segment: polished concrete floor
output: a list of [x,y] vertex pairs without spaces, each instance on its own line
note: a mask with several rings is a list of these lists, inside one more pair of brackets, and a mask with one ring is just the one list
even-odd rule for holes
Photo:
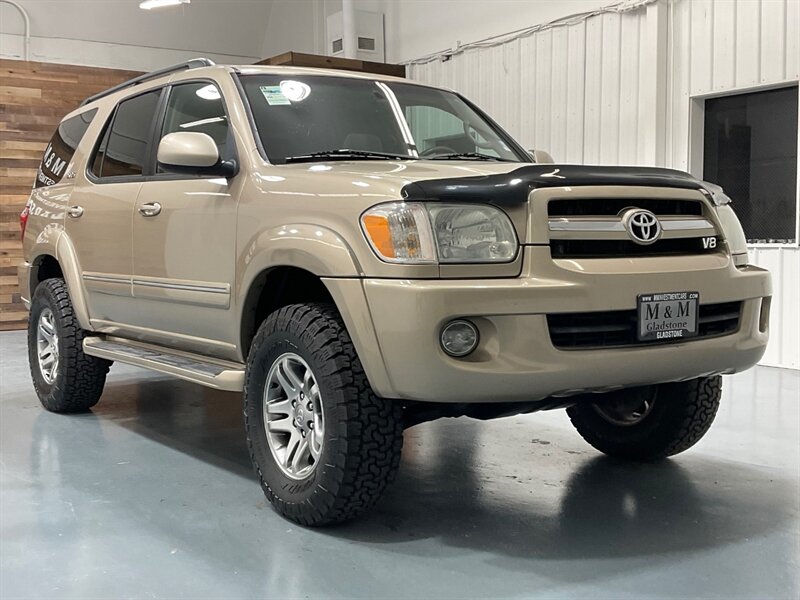
[[243,441],[239,395],[210,390],[120,365],[113,366],[103,399],[91,414],[61,417],[41,410],[30,383],[22,333],[0,333],[0,568],[0,598],[486,598],[643,598],[648,597],[799,598],[800,582],[800,372],[761,368],[727,379],[724,403],[711,433],[693,449],[672,460],[649,466],[625,465],[603,458],[582,442],[561,411],[484,423],[463,419],[424,424],[406,432],[402,474],[380,504],[361,521],[326,530],[305,530],[273,514],[254,480]]

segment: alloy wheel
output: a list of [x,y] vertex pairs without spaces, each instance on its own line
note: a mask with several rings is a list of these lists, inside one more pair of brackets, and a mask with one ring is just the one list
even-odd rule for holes
[[57,377],[59,362],[59,353],[58,336],[54,314],[50,308],[45,307],[41,312],[38,319],[37,328],[37,351],[38,363],[41,375],[47,384],[52,385]]
[[322,399],[318,383],[308,363],[296,353],[285,353],[276,359],[268,372],[263,401],[263,418],[269,447],[276,462],[285,475],[293,479],[304,479],[313,472],[319,461],[324,441],[324,422],[322,408]]

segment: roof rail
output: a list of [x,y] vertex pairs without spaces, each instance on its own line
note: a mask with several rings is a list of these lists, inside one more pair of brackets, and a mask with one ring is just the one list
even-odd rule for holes
[[215,65],[213,61],[207,58],[195,58],[186,62],[167,67],[150,72],[131,79],[89,97],[82,101],[80,107],[89,103],[119,91],[162,76],[179,71]]

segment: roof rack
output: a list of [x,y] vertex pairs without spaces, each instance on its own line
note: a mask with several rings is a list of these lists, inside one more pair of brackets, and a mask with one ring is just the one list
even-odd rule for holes
[[215,66],[216,63],[207,58],[195,58],[186,62],[167,67],[150,72],[131,79],[89,97],[82,101],[80,107],[89,103],[119,91],[168,74],[180,71],[209,66]]

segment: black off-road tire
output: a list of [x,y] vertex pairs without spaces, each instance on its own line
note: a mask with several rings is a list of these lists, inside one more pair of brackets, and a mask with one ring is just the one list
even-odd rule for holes
[[[95,405],[100,399],[111,362],[84,354],[82,345],[86,332],[79,326],[64,279],[54,278],[43,281],[36,288],[31,301],[28,330],[28,345],[29,365],[35,390],[43,407],[49,411],[59,413],[70,413],[85,412]],[[46,307],[52,311],[58,338],[58,367],[52,384],[46,381],[41,371],[37,354],[37,330],[40,314]]]
[[[372,507],[395,477],[399,466],[403,437],[402,407],[398,402],[377,397],[371,389],[346,328],[334,306],[327,304],[297,304],[284,307],[271,314],[261,325],[254,339],[248,356],[244,398],[244,416],[248,447],[256,474],[266,496],[278,513],[304,526],[323,526],[350,520]],[[269,371],[274,361],[288,352],[299,355],[310,366],[320,387],[325,431],[322,453],[313,471],[302,480],[288,478],[277,463],[269,447],[263,415],[264,389]]]
[[637,393],[643,390],[625,390],[610,393],[596,402],[584,401],[570,407],[567,411],[572,423],[583,438],[596,449],[612,457],[637,461],[653,461],[683,452],[698,442],[709,429],[716,415],[721,398],[722,382],[720,375],[682,382],[662,384],[649,388],[653,399],[652,407],[638,423],[622,425],[612,422],[601,414],[597,407],[613,399],[613,394]]

